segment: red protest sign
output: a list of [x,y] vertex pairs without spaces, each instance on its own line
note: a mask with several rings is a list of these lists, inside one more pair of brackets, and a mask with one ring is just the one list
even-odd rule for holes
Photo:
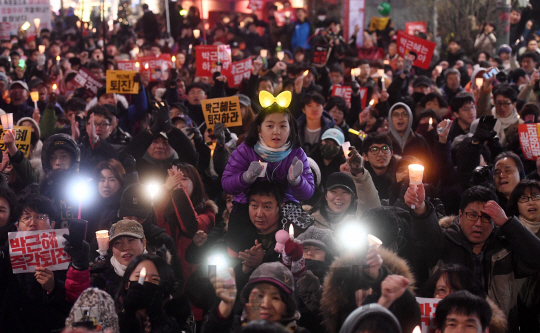
[[[343,97],[347,103],[347,107],[350,108],[351,106],[351,102],[352,88],[349,86],[343,86],[335,85],[332,87],[332,91],[331,96],[336,96]],[[361,105],[364,106],[366,105],[367,97],[367,88],[360,88]]]
[[251,57],[246,58],[246,59],[232,63],[228,70],[223,70],[222,74],[227,77],[228,84],[230,88],[241,86],[240,85],[244,78],[248,80],[251,75],[253,66],[252,65],[252,61]]
[[399,55],[406,59],[410,59],[413,63],[413,65],[424,69],[428,69],[436,46],[436,44],[432,42],[425,40],[415,36],[411,36],[404,33],[403,31],[399,30],[397,36],[397,51]]
[[317,64],[326,64],[328,56],[329,56],[329,48],[328,46],[320,45],[316,45],[314,49],[313,58],[312,63]]
[[437,328],[435,321],[435,311],[438,303],[441,299],[430,298],[426,298],[416,297],[416,300],[420,307],[421,315],[421,327],[422,333],[435,333]]
[[[150,81],[167,81],[169,74],[168,70],[172,67],[172,62],[170,54],[162,54],[158,56],[148,56],[140,57],[135,60],[126,60],[118,61],[117,64],[119,70],[130,71],[137,71],[142,72],[147,71],[149,75]],[[137,62],[139,63],[139,67],[135,67]]]
[[425,22],[418,21],[416,22],[406,22],[405,26],[405,30],[408,35],[410,35],[414,36],[416,31],[424,33],[427,33],[427,23]]
[[280,27],[285,25],[287,23],[287,19],[291,22],[296,20],[295,13],[295,9],[293,8],[286,8],[288,9],[283,9],[279,11],[274,12],[274,17],[276,21],[276,25]]
[[69,234],[69,229],[50,229],[46,230],[15,232],[8,233],[10,257],[12,268],[14,274],[35,272],[35,267],[46,267],[52,271],[68,269],[71,260],[64,250],[64,244],[65,240],[62,235]]
[[97,90],[104,85],[89,71],[85,67],[81,67],[76,75],[73,80],[78,86],[86,89],[86,93],[91,97],[95,97],[97,94]]
[[222,64],[222,71],[225,72],[230,70],[231,62],[231,53],[229,45],[211,45],[207,46],[196,46],[196,76],[212,76],[215,71],[216,64],[219,60]]
[[520,124],[518,127],[520,144],[524,157],[528,160],[536,160],[540,155],[540,144],[539,135],[540,131],[539,124],[534,123],[532,124]]

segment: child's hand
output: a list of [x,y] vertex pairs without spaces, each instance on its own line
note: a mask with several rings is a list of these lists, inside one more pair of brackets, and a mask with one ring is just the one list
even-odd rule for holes
[[295,157],[292,162],[289,169],[288,174],[288,182],[294,185],[298,184],[300,182],[300,178],[299,178],[303,171],[303,163],[296,157]]
[[243,173],[243,177],[244,181],[250,184],[253,183],[263,170],[263,166],[257,161],[252,161],[247,171]]

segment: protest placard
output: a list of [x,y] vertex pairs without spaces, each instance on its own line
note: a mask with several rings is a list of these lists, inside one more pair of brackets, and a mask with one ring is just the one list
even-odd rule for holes
[[223,70],[222,75],[226,76],[228,84],[230,88],[239,87],[243,79],[249,79],[251,75],[253,66],[252,65],[252,61],[251,57],[246,58],[246,59],[232,63],[228,70]]
[[134,82],[134,78],[138,71],[107,70],[106,75],[106,93],[129,94],[137,94],[139,90],[139,82]]
[[219,60],[222,64],[222,71],[225,72],[230,70],[231,62],[231,53],[229,45],[203,45],[199,46],[196,46],[196,76],[212,76],[216,69],[216,64]]
[[206,123],[207,128],[212,129],[217,122],[221,122],[227,127],[242,126],[242,120],[238,95],[229,97],[210,99],[201,101],[201,104]]
[[[137,71],[142,72],[147,71],[150,79],[150,81],[167,81],[169,74],[169,69],[172,68],[172,59],[170,54],[162,54],[158,56],[146,56],[131,60],[122,60],[117,62],[118,69],[126,71]],[[139,63],[139,67],[137,69],[136,65],[137,61]]]
[[[14,131],[15,129],[16,135],[15,142],[17,149],[24,153],[27,158],[29,158],[30,149],[31,135],[31,127],[27,126],[14,126]],[[4,131],[0,125],[0,148],[3,153],[6,149],[3,139],[4,139]]]
[[420,306],[421,318],[421,325],[422,333],[435,333],[437,328],[435,321],[435,311],[438,303],[441,299],[430,298],[426,298],[416,297],[417,302]]
[[292,22],[296,20],[295,12],[295,8],[284,8],[284,9],[277,11],[274,12],[274,16],[276,23],[278,27],[284,26],[287,22],[287,21]]
[[73,81],[77,85],[86,89],[86,93],[91,97],[95,97],[97,94],[97,90],[103,86],[103,85],[90,71],[83,67],[81,67],[78,72],[78,74],[74,77]]
[[[343,86],[335,85],[332,87],[332,91],[331,96],[336,96],[343,97],[347,103],[347,107],[350,108],[351,106],[351,100],[352,88],[349,86]],[[367,88],[366,88],[361,87],[359,91],[360,92],[361,102],[361,106],[364,107],[366,106],[367,96]]]
[[408,35],[412,35],[414,36],[416,31],[423,33],[427,33],[427,23],[425,22],[418,21],[416,22],[406,22],[405,26],[405,30]]
[[3,1],[0,10],[0,21],[8,25],[5,29],[9,30],[9,34],[17,36],[19,28],[26,22],[29,22],[32,26],[27,30],[30,36],[34,30],[33,20],[39,17],[40,21],[39,29],[51,29],[51,5],[49,0],[30,0],[28,1]]
[[326,64],[329,54],[329,46],[323,45],[316,45],[314,49],[312,63],[315,64]]
[[540,142],[539,138],[540,128],[539,129],[540,124],[532,123],[522,124],[518,125],[519,138],[522,151],[524,156],[527,160],[531,160],[535,161],[540,155]]
[[435,43],[428,41],[418,37],[409,35],[399,29],[397,36],[397,51],[399,55],[405,59],[411,60],[414,66],[425,69],[429,69],[429,67],[436,45]]
[[389,17],[371,17],[370,25],[369,29],[372,31],[378,30],[380,31],[384,30],[387,26],[389,21]]
[[46,230],[15,232],[8,233],[10,257],[12,268],[14,274],[35,272],[35,267],[46,267],[52,271],[68,269],[71,259],[64,250],[64,244],[65,240],[62,235],[69,234],[69,229],[50,229]]

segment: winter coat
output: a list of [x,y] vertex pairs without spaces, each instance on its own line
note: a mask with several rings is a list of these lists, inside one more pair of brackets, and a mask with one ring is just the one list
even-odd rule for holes
[[408,330],[404,329],[404,332],[411,332],[416,325],[420,325],[420,309],[412,293],[415,280],[406,261],[401,258],[391,251],[387,250],[383,248],[379,248],[379,253],[383,260],[383,264],[379,270],[379,277],[375,280],[364,274],[361,279],[355,278],[350,267],[362,265],[361,261],[362,259],[350,254],[341,256],[334,261],[325,279],[321,303],[321,312],[324,318],[324,324],[329,333],[338,333],[347,316],[357,308],[354,295],[356,290],[371,288],[376,299],[380,298],[381,291],[380,287],[381,283],[388,275],[393,274],[401,275],[408,279],[410,283],[408,290],[390,306],[389,310],[395,315],[403,328],[405,323],[405,327],[413,326]]
[[28,117],[32,117],[34,110],[34,108],[26,103],[23,103],[17,106],[13,105],[12,103],[8,103],[7,104],[3,97],[4,96],[0,96],[0,109],[1,109],[7,113],[13,113],[13,119],[14,123],[17,123],[21,118]]
[[328,271],[330,266],[327,262],[305,259],[306,270],[299,278],[296,284],[298,291],[298,295],[299,301],[297,306],[301,316],[298,321],[299,325],[306,328],[312,333],[325,333],[326,331],[322,323],[322,317],[320,313],[320,301],[322,297],[324,278]]
[[375,187],[377,189],[380,200],[386,199],[390,199],[390,190],[393,184],[396,182],[395,173],[396,158],[392,157],[390,162],[385,173],[378,175],[371,166],[368,161],[365,162],[364,167],[370,174]]
[[349,215],[344,215],[342,220],[337,223],[333,223],[327,220],[322,213],[320,209],[312,215],[315,220],[314,226],[319,228],[335,230],[338,225],[343,221],[347,221],[350,216],[354,219],[358,218],[366,211],[372,208],[381,206],[381,205],[378,193],[373,183],[370,173],[365,171],[357,176],[350,174],[354,181],[358,198],[356,204],[356,212],[350,212]]
[[[293,148],[288,156],[280,162],[268,162],[267,166],[266,175],[267,179],[275,181],[285,189],[285,201],[293,201],[297,202],[309,199],[313,194],[315,186],[312,172],[307,160],[307,156],[301,148]],[[222,177],[222,182],[223,190],[227,193],[235,195],[235,202],[246,204],[248,200],[246,192],[251,185],[245,182],[243,178],[243,173],[247,171],[251,162],[264,160],[254,150],[243,142],[232,154],[226,167]],[[290,166],[295,157],[303,163],[303,172],[300,178],[300,182],[296,185],[288,184],[287,176]]]
[[176,189],[161,199],[156,209],[157,224],[174,240],[179,258],[182,265],[184,280],[181,285],[184,286],[184,281],[187,281],[192,273],[196,268],[196,266],[186,261],[185,254],[187,248],[192,242],[192,238],[199,229],[208,233],[215,223],[215,216],[218,212],[218,208],[213,201],[209,200],[205,203],[204,209],[199,213],[195,210],[189,197],[183,189]]
[[[30,184],[39,182],[40,178],[39,174],[38,169],[35,169],[30,160],[27,159],[22,151],[18,150],[15,155],[9,157],[10,161],[17,176],[14,181],[9,183],[9,187],[17,194]],[[39,165],[41,162],[39,159]],[[9,181],[11,177],[9,177],[8,180]],[[41,169],[41,165],[39,168]]]
[[17,126],[20,126],[22,122],[26,121],[30,121],[33,125],[32,126],[34,129],[36,137],[37,135],[38,141],[34,145],[33,149],[30,150],[29,156],[29,160],[32,166],[40,178],[43,176],[43,170],[41,166],[41,154],[43,146],[43,142],[40,140],[41,134],[40,128],[38,123],[32,118],[28,117],[24,117],[17,122]]
[[319,143],[324,132],[328,129],[336,127],[335,121],[327,111],[323,111],[321,119],[321,124],[319,136],[314,145],[306,143],[305,138],[305,133],[307,122],[306,115],[302,114],[297,120],[299,128],[299,133],[301,143],[304,150],[308,155],[312,153],[315,149]]
[[320,144],[309,156],[316,162],[319,167],[321,176],[320,179],[320,183],[325,186],[329,176],[333,173],[340,171],[340,166],[346,162],[345,156],[340,148],[338,155],[333,158],[328,165],[325,164],[324,159],[321,153],[320,148]]
[[311,49],[311,46],[309,42],[309,39],[312,33],[312,28],[311,24],[308,20],[302,21],[304,22],[296,21],[293,25],[294,29],[292,35],[291,50],[297,49],[295,48],[300,47],[307,50]]
[[493,54],[494,48],[495,50],[496,40],[497,40],[494,34],[490,32],[487,36],[485,33],[481,32],[481,33],[477,35],[476,40],[475,38],[474,46],[477,52],[486,52],[490,54]]
[[[482,284],[486,293],[504,312],[510,320],[514,315],[508,315],[515,311],[518,292],[515,285],[515,279],[530,276],[540,271],[540,240],[525,228],[517,218],[509,218],[502,227],[495,226],[482,250],[483,254],[482,264],[483,276]],[[440,225],[432,204],[426,201],[428,211],[420,216],[411,211],[411,235],[423,258],[432,270],[442,264],[457,264],[465,266],[474,271],[474,254],[470,244],[462,232],[457,218],[449,225]]]
[[[516,288],[518,292],[518,319],[520,328],[525,332],[536,332],[540,331],[540,274],[538,273],[532,276],[522,279],[516,279]],[[540,238],[540,232],[536,232],[536,237]]]
[[95,168],[100,162],[118,157],[116,149],[106,140],[97,139],[99,140],[96,144],[92,144],[89,137],[85,135],[81,137],[80,141],[79,148],[81,152],[80,174],[91,174]]

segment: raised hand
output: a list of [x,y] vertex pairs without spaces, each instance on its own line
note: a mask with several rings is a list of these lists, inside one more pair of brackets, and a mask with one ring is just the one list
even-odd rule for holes
[[295,157],[292,162],[289,168],[288,175],[288,179],[289,183],[296,184],[301,180],[299,178],[303,171],[303,163],[296,157]]
[[243,173],[243,179],[245,182],[250,184],[253,183],[263,170],[263,166],[257,161],[252,161],[247,171]]

